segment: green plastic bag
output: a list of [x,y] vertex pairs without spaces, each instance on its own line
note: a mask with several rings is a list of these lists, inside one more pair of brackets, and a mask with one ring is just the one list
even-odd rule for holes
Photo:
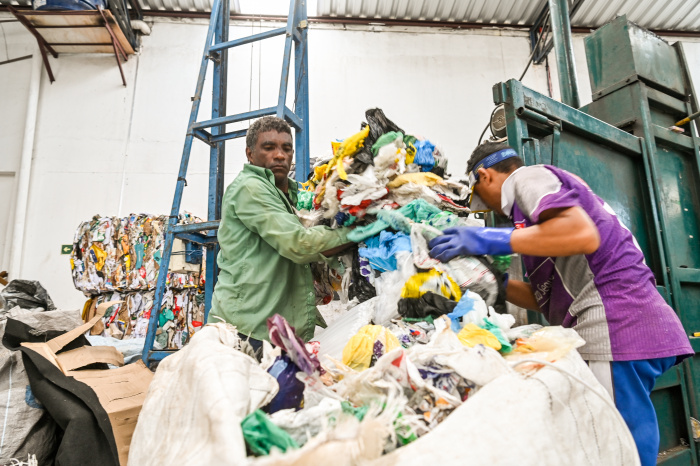
[[384,146],[393,142],[397,139],[403,139],[403,134],[399,132],[387,132],[378,138],[376,142],[372,145],[371,151],[375,157],[378,153],[379,149]]
[[313,210],[313,202],[314,192],[310,191],[303,190],[299,190],[297,196],[297,201],[296,208],[299,210]]
[[491,322],[488,318],[484,318],[484,323],[480,327],[487,330],[492,333],[498,340],[501,344],[500,353],[508,353],[512,351],[512,346],[509,341],[500,328]]
[[243,435],[246,442],[255,455],[259,456],[264,455],[268,455],[274,446],[284,452],[290,449],[295,449],[299,448],[298,444],[294,441],[288,433],[272,423],[264,412],[260,410],[256,410],[241,421]]

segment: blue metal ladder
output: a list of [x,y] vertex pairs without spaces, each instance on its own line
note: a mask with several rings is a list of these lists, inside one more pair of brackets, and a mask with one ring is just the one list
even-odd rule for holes
[[[308,75],[308,58],[307,37],[308,25],[306,0],[291,0],[287,26],[235,40],[228,40],[229,32],[230,4],[228,0],[214,0],[208,31],[191,110],[171,212],[164,234],[165,238],[159,274],[142,359],[147,366],[175,352],[171,350],[153,350],[158,324],[158,319],[166,286],[167,273],[171,256],[174,237],[200,244],[206,249],[205,311],[204,320],[206,322],[211,305],[212,296],[218,273],[216,258],[219,250],[217,232],[221,215],[221,205],[224,188],[225,141],[246,136],[247,129],[227,132],[226,125],[272,115],[285,119],[295,130],[296,180],[305,181],[309,170]],[[226,116],[228,56],[228,49],[279,35],[286,35],[278,101],[277,106]],[[210,146],[210,157],[207,222],[184,225],[177,225],[192,145],[195,137]],[[197,118],[207,69],[209,61],[213,61],[212,118],[198,123]],[[292,58],[292,45],[294,45],[295,103],[293,110],[286,106],[288,79]]]

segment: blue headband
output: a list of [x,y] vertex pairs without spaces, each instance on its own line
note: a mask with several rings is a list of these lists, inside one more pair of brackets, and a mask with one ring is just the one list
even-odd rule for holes
[[476,165],[472,171],[472,173],[476,181],[479,178],[478,171],[481,168],[489,168],[498,163],[509,158],[513,157],[517,157],[518,155],[514,149],[509,148],[503,149],[493,153],[483,159]]

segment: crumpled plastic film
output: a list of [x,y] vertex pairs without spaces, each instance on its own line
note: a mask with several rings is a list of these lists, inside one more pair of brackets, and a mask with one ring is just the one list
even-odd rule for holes
[[413,163],[421,166],[422,171],[427,172],[431,170],[434,166],[436,162],[433,153],[436,146],[426,139],[422,141],[416,141],[414,145],[416,149],[416,154],[414,158]]
[[462,297],[461,291],[453,279],[446,274],[437,270],[433,269],[426,272],[421,272],[414,275],[406,281],[403,288],[401,298],[419,298],[425,293],[429,291],[443,296],[449,299],[457,301]]
[[241,427],[245,441],[252,451],[257,455],[268,455],[275,448],[285,453],[289,449],[295,449],[299,447],[289,434],[277,426],[260,410],[257,410],[245,417],[241,423]]
[[361,328],[347,343],[343,351],[343,364],[355,370],[362,371],[369,368],[372,364],[373,359],[378,359],[385,354],[399,347],[400,343],[394,334],[384,327],[379,325],[368,325]]
[[382,272],[393,271],[397,269],[397,261],[396,254],[400,251],[411,251],[411,242],[409,237],[403,233],[393,233],[386,231],[382,231],[378,236],[372,237],[365,240],[365,247],[360,247],[358,251],[359,255],[369,260],[371,267],[378,272]]
[[496,336],[489,331],[479,327],[471,323],[464,326],[457,335],[461,343],[468,347],[473,347],[480,344],[497,350],[501,350],[501,344]]

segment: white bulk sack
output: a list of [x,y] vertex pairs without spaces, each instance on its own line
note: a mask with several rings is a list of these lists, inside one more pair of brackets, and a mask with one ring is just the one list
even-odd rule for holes
[[431,432],[412,443],[374,461],[372,465],[422,466],[434,464],[505,465],[607,465],[627,466],[640,464],[635,443],[625,423],[613,405],[608,394],[595,378],[578,353],[574,349],[553,365],[574,375],[592,387],[596,393],[566,374],[546,365],[531,377],[512,371],[493,379],[458,408]]
[[279,389],[275,379],[262,369],[254,359],[239,351],[240,340],[234,327],[221,323],[206,326],[194,335],[188,345],[161,362],[152,381],[135,430],[129,453],[129,465],[169,466],[178,465],[236,465],[246,461],[246,450],[240,425],[243,418],[260,407],[270,402]]

